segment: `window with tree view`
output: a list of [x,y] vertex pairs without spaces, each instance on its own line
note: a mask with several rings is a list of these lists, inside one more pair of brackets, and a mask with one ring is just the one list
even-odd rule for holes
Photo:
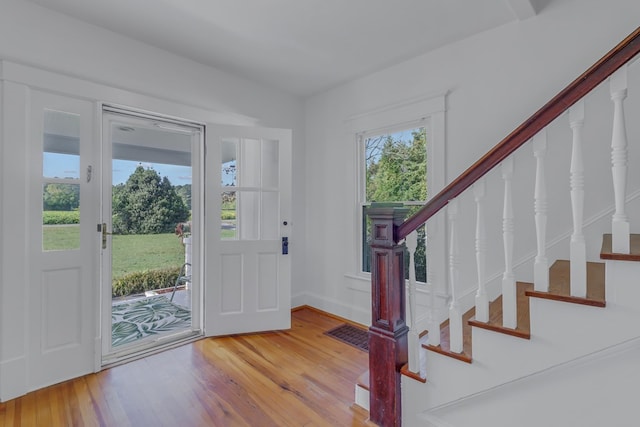
[[[371,272],[370,260],[371,224],[366,212],[374,202],[391,202],[400,203],[409,209],[409,215],[413,215],[427,200],[427,136],[425,127],[415,128],[381,134],[371,134],[363,136],[360,141],[364,156],[364,182],[362,198],[362,271]],[[426,282],[425,229],[422,225],[418,230],[418,246],[415,259],[417,281]],[[408,279],[408,268],[404,269]],[[408,257],[406,257],[406,267],[408,267]]]

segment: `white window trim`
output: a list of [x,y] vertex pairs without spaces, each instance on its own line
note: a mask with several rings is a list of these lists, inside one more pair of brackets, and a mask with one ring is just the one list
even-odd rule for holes
[[[354,157],[356,163],[354,169],[357,173],[353,209],[354,233],[353,237],[356,249],[353,253],[350,271],[344,275],[350,278],[359,280],[350,280],[348,286],[354,289],[363,291],[370,292],[370,273],[362,272],[362,238],[361,215],[364,180],[364,174],[362,166],[364,159],[364,151],[361,147],[361,142],[364,137],[396,130],[423,127],[427,128],[427,177],[429,196],[433,196],[444,188],[446,176],[445,149],[445,129],[446,97],[449,91],[445,91],[409,99],[350,117],[345,122],[345,127],[350,139],[354,141],[353,146],[356,151]],[[429,262],[432,269],[446,274],[444,256],[437,256]],[[438,246],[442,245],[442,251],[437,251],[444,255],[445,243],[446,239],[438,238]],[[429,237],[434,237],[430,230]]]

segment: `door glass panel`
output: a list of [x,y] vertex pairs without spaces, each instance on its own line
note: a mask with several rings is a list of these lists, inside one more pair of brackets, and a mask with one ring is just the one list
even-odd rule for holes
[[262,145],[262,188],[277,188],[279,183],[279,149],[277,140],[263,140]]
[[79,208],[80,184],[68,184],[46,183],[43,187],[43,250],[47,251],[56,250],[70,250],[79,249],[80,245],[80,215]]
[[241,240],[258,240],[260,237],[260,192],[256,191],[239,191],[237,194],[237,227],[239,234]]
[[276,192],[262,192],[262,204],[261,211],[262,209],[261,222],[261,238],[268,240],[277,240],[279,236],[279,194]]
[[237,170],[236,168],[238,139],[228,139],[222,141],[221,148],[221,186],[237,186]]
[[80,156],[80,119],[79,115],[75,114],[51,110],[44,110],[44,117],[43,148],[43,176],[47,178],[79,179]]
[[221,238],[228,240],[237,240],[237,235],[236,230],[237,226],[236,191],[231,192],[223,192],[221,195]]
[[243,139],[241,147],[242,148],[240,166],[238,167],[239,179],[238,186],[247,187],[261,187],[261,141],[254,139]]
[[79,209],[80,205],[80,115],[54,110],[44,109],[43,141],[43,202],[42,206],[43,212],[42,247],[44,251],[59,250],[74,250],[80,247]]

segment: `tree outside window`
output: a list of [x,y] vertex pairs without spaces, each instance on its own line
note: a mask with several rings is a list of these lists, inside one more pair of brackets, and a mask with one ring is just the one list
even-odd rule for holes
[[[362,247],[362,271],[371,272],[370,259],[371,225],[366,213],[372,202],[393,202],[400,203],[409,208],[409,215],[413,215],[427,200],[427,166],[426,129],[421,127],[396,132],[362,137],[365,165],[364,190],[362,208],[362,234],[363,238]],[[416,280],[426,283],[425,229],[422,225],[418,230],[418,247],[416,253]],[[405,268],[407,278],[409,269]],[[406,258],[407,267],[409,258]]]

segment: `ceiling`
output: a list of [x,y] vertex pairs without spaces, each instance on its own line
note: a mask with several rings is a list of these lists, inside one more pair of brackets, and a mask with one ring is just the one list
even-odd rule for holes
[[200,63],[301,96],[308,96],[483,31],[517,20],[527,19],[541,10],[549,0],[204,0],[29,0],[45,7],[138,40]]

